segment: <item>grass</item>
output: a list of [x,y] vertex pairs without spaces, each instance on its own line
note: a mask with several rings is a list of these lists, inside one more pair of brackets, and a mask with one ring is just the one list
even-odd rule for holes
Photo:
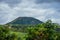
[[28,33],[16,32],[11,31],[10,34],[14,33],[15,34],[17,35],[18,39],[19,40],[26,40],[27,34]]

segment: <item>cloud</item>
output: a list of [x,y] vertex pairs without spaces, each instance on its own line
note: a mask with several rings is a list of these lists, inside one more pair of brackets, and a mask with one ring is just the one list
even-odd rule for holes
[[51,20],[55,23],[59,23],[60,24],[59,20],[60,22],[60,19],[56,18],[52,18]]
[[34,1],[38,4],[43,3],[49,3],[56,2],[60,2],[60,0],[40,0],[36,1],[38,0]]
[[15,6],[19,3],[22,1],[21,0],[0,0],[0,3],[5,3],[10,4],[8,5],[12,7]]
[[[37,4],[36,5],[35,0],[22,0],[22,2],[17,4],[17,6],[15,6],[12,8],[10,7],[8,3],[10,2],[6,3],[0,3],[0,24],[4,24],[11,21],[20,16],[21,18],[21,16],[34,17],[42,21],[46,21],[48,19],[52,19],[52,20],[56,19],[56,20],[52,22],[58,21],[56,22],[59,23],[58,20],[60,20],[60,18],[58,17],[60,17],[59,13],[60,13],[59,11],[60,7],[59,5],[60,3],[45,3]],[[13,2],[13,1],[12,0],[12,2]],[[57,5],[57,6],[56,7],[56,5]]]

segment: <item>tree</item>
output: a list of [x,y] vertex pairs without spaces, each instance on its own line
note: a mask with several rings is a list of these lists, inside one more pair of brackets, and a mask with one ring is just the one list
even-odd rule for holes
[[12,35],[10,29],[8,27],[0,26],[0,40],[16,40],[17,37],[16,34],[12,33]]
[[60,40],[58,39],[59,35],[56,39],[57,34],[56,36],[56,30],[55,30],[57,26],[56,24],[55,26],[54,22],[53,24],[51,20],[48,20],[47,22],[40,24],[35,27],[32,27],[28,28],[28,38],[27,36],[26,40],[55,40],[57,39]]

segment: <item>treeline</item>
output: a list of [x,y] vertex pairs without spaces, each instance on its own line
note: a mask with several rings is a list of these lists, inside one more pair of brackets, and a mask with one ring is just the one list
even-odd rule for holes
[[60,40],[60,30],[57,29],[60,29],[60,25],[55,23],[51,23],[53,22],[50,20],[47,21],[47,22],[40,24],[33,28],[34,27],[29,27],[28,30],[28,36],[26,40]]
[[[52,21],[51,20],[48,20],[47,22],[41,24],[36,25],[33,27],[33,26],[29,26],[22,30],[23,32],[20,31],[21,29],[18,31],[18,29],[15,28],[13,28],[9,26],[5,26],[5,25],[0,25],[0,40],[23,40],[23,39],[25,40],[60,40],[60,25],[55,23],[52,23]],[[21,39],[20,37],[17,36],[20,36],[19,33],[23,33],[25,35],[24,38]],[[25,32],[24,32],[25,31]],[[18,35],[17,35],[18,34]],[[23,36],[23,35],[22,35]],[[25,38],[25,39],[24,39]]]
[[12,33],[11,29],[7,27],[3,26],[5,25],[0,25],[0,40],[17,40],[17,35],[14,33]]

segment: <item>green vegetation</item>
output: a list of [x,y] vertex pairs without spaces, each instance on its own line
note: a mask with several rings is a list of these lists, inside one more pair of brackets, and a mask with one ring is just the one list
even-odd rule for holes
[[24,25],[33,25],[41,23],[43,23],[43,22],[39,20],[32,17],[19,17],[14,20],[6,24],[12,24],[15,25],[13,24],[21,25],[19,24]]
[[53,23],[49,20],[45,23],[37,25],[38,26],[33,28],[33,27],[28,28],[28,36],[26,40],[60,40],[60,33],[59,33],[55,30],[59,27],[60,27],[59,25],[58,27],[58,25]]
[[53,22],[50,20],[48,20],[48,21],[44,23],[38,24],[34,26],[30,25],[32,26],[27,26],[25,29],[25,26],[22,30],[18,25],[18,28],[11,27],[11,25],[0,25],[0,40],[60,40],[60,30],[57,29],[60,29],[60,25],[55,23],[51,23]]

